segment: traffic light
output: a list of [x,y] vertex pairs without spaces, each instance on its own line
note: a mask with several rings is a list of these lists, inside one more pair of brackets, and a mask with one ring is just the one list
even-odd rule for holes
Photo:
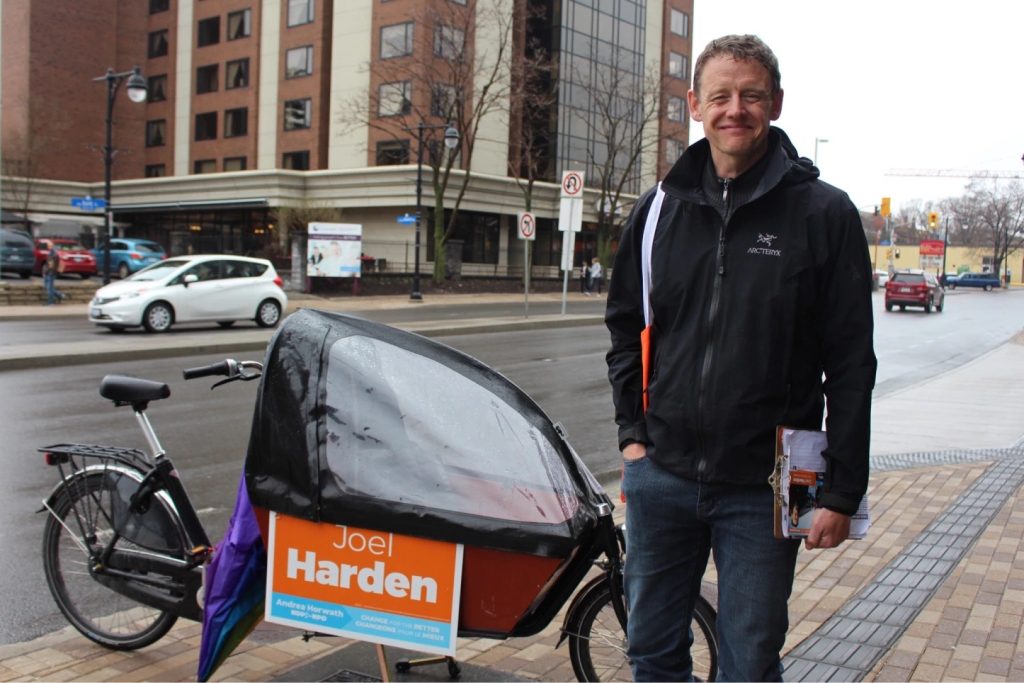
[[929,229],[934,229],[937,227],[939,220],[939,216],[938,212],[933,211],[928,214],[928,225]]
[[890,205],[890,197],[883,197],[881,201],[881,214],[883,217],[887,217],[891,214]]

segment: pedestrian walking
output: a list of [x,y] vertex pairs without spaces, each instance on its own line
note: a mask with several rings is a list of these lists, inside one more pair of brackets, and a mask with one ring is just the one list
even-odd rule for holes
[[588,291],[593,292],[595,287],[599,296],[602,292],[603,280],[603,270],[600,261],[598,257],[593,257],[589,272],[589,284]]
[[48,254],[43,264],[42,270],[44,285],[47,297],[47,301],[46,305],[52,305],[60,303],[66,296],[56,288],[56,277],[60,269],[59,258],[55,249],[51,249]]
[[580,267],[580,279],[581,293],[590,296],[590,270],[587,257],[584,257]]
[[781,680],[780,654],[788,628],[787,603],[792,587],[799,541],[773,537],[773,493],[767,478],[773,472],[776,426],[821,430],[827,406],[827,471],[805,548],[831,548],[848,538],[851,518],[867,489],[870,409],[875,370],[869,253],[858,211],[845,193],[820,181],[812,161],[800,157],[784,131],[770,124],[781,115],[783,99],[778,61],[770,48],[754,35],[730,35],[711,41],[698,58],[688,101],[691,117],[702,124],[705,137],[688,148],[659,184],[641,197],[626,224],[614,263],[616,278],[610,284],[606,314],[612,344],[607,359],[624,468],[622,489],[627,501],[625,588],[629,603],[628,652],[635,680],[691,680],[688,625],[710,554],[714,555],[718,587],[719,677],[725,680]]

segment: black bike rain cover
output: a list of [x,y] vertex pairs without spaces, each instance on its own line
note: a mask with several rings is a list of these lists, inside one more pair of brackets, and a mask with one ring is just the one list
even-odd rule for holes
[[565,558],[579,545],[592,539],[599,505],[610,503],[598,484],[538,405],[501,374],[467,355],[419,335],[350,316],[305,309],[290,316],[269,343],[244,471],[252,504],[312,521],[343,524],[495,549]]

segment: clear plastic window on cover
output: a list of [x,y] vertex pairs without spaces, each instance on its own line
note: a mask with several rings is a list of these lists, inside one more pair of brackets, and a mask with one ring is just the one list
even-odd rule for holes
[[341,489],[356,495],[517,522],[556,524],[572,517],[579,503],[555,445],[517,410],[483,386],[429,358],[368,336],[349,336],[330,346],[326,384],[326,452],[328,469]]

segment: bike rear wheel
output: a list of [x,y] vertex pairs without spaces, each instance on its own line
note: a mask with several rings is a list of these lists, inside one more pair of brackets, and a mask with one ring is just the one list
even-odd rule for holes
[[[632,675],[627,656],[627,639],[614,610],[609,584],[605,581],[595,586],[575,607],[567,622],[570,659],[577,679],[581,681],[632,681]],[[714,681],[717,673],[716,615],[710,604],[702,597],[698,597],[691,625],[693,640],[691,651],[693,662],[693,675],[695,680]]]
[[[42,549],[44,570],[48,586],[60,610],[71,624],[86,637],[103,646],[118,650],[132,650],[148,646],[163,637],[176,622],[177,615],[144,605],[96,581],[90,568],[95,565],[95,552],[108,544],[114,535],[114,497],[118,495],[115,480],[108,473],[94,472],[78,475],[69,479],[54,498],[45,524]],[[150,514],[165,516],[168,527],[180,530],[175,517],[160,498],[153,497]],[[123,538],[116,544],[120,551],[150,552]],[[184,547],[183,536],[176,547]]]

